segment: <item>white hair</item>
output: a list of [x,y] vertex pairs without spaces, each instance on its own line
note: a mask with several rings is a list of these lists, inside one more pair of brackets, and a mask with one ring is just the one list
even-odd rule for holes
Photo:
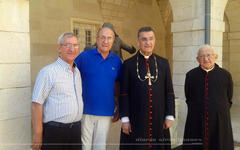
[[212,51],[213,51],[213,55],[214,54],[214,50],[213,47],[209,46],[211,45],[206,44],[201,46],[200,47],[198,51],[197,55],[199,55],[200,51],[204,49],[208,49]]

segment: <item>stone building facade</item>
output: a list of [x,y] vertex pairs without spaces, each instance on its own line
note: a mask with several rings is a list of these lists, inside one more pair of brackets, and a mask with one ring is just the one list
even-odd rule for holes
[[[37,74],[42,67],[52,62],[56,59],[57,55],[56,49],[58,36],[63,32],[69,31],[73,31],[80,36],[81,51],[86,44],[94,44],[97,30],[103,22],[111,22],[122,39],[128,44],[137,47],[136,42],[137,30],[143,26],[152,26],[156,31],[156,36],[157,40],[156,44],[155,53],[167,58],[171,64],[171,68],[175,93],[177,97],[177,118],[175,122],[175,126],[172,130],[174,146],[181,144],[186,115],[186,108],[184,92],[184,88],[185,73],[189,70],[197,66],[196,57],[198,48],[204,43],[205,37],[205,0],[0,0],[0,150],[28,150],[31,139],[31,113],[30,109],[31,99],[31,91]],[[240,143],[240,117],[238,111],[240,107],[240,68],[238,65],[240,61],[240,0],[211,0],[211,23],[210,32],[211,36],[210,43],[215,49],[219,56],[218,64],[231,72],[234,82],[234,92],[232,114],[232,121],[234,133],[234,140]],[[110,136],[108,149],[116,149],[118,145],[120,122],[112,125]],[[132,56],[126,53],[122,53],[125,59]]]

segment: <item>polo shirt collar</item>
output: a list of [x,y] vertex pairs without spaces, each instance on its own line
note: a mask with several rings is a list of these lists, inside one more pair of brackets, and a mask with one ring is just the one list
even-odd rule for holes
[[95,55],[99,55],[100,54],[97,50],[97,48],[95,48],[92,50]]
[[[93,53],[96,55],[100,55],[101,57],[101,53],[97,50],[97,46],[94,50],[93,48]],[[106,57],[108,58],[112,58],[114,56],[112,52],[110,51],[108,56]]]

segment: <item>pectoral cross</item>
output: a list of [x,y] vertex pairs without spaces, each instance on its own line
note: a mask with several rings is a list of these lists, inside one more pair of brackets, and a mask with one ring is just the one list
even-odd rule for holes
[[149,70],[148,69],[147,75],[146,73],[145,79],[148,79],[148,85],[152,85],[151,80],[152,79],[154,79],[154,76],[151,76],[151,74]]

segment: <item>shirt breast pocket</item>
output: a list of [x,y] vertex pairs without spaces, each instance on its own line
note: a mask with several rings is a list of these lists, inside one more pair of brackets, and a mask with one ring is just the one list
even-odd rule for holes
[[65,100],[71,98],[73,93],[73,89],[74,87],[73,82],[69,82],[69,81],[67,82],[64,79],[56,81],[53,87],[54,89],[52,91],[56,97],[60,97],[64,100],[65,98]]

